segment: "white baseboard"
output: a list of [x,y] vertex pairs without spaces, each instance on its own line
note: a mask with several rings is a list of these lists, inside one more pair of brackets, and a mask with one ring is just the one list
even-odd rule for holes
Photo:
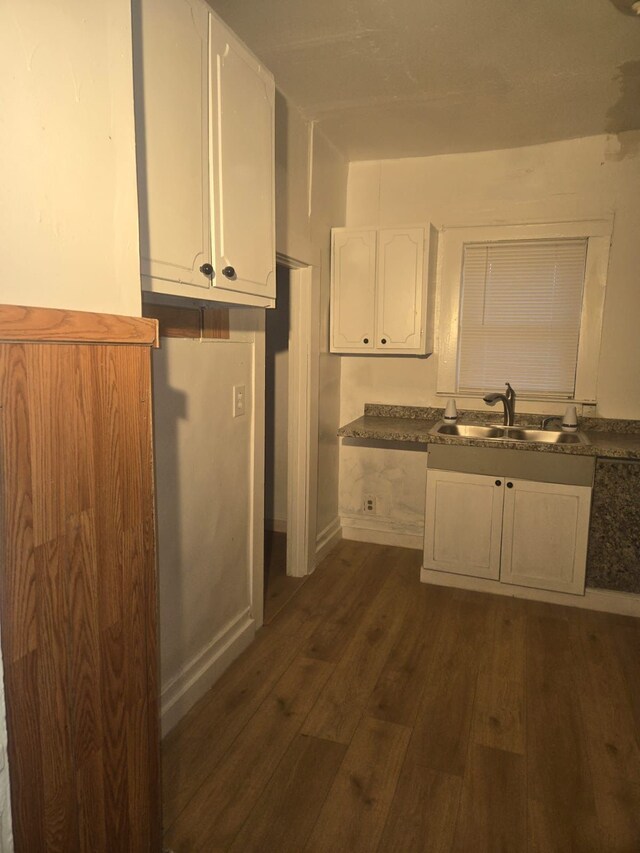
[[336,517],[319,533],[316,539],[315,564],[317,566],[339,542],[342,538],[342,530],[340,522],[340,518]]
[[507,584],[494,580],[456,574],[421,568],[421,581],[427,583],[527,599],[560,605],[613,613],[621,615],[640,617],[640,595],[632,593],[587,588],[584,595],[578,595]]
[[162,686],[160,701],[162,737],[166,735],[220,677],[226,669],[252,641],[256,632],[255,621],[247,610],[231,621],[204,648],[182,667],[179,673]]
[[390,519],[372,518],[365,518],[353,515],[342,515],[341,520],[344,539],[423,550],[424,529],[422,525],[404,524]]
[[287,521],[282,519],[265,519],[264,524],[264,529],[270,531],[274,532],[287,533]]

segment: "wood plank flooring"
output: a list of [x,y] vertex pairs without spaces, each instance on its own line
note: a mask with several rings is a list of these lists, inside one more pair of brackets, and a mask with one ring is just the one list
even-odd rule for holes
[[345,851],[412,853],[588,853],[638,853],[640,849],[640,620],[420,584],[418,551],[343,541],[309,579],[294,586],[274,577],[265,626],[254,643],[163,742],[165,842],[175,853]]

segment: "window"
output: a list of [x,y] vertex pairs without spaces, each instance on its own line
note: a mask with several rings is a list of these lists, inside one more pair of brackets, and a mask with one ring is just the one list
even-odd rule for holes
[[590,221],[585,223],[452,229],[443,233],[440,284],[440,329],[438,379],[438,393],[480,396],[491,390],[501,390],[508,380],[522,398],[534,399],[592,401],[596,399],[597,370],[611,223]]

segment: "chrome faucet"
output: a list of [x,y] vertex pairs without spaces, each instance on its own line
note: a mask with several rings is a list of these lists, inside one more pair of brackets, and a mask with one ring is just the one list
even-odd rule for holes
[[505,382],[507,390],[505,394],[497,393],[488,393],[483,397],[483,401],[492,407],[498,400],[502,401],[504,408],[504,426],[513,426],[515,415],[515,401],[516,395],[509,382]]

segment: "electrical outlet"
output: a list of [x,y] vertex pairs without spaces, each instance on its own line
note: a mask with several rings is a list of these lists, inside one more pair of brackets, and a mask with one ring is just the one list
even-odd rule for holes
[[363,512],[371,514],[376,514],[376,499],[375,495],[369,494],[363,495]]
[[233,417],[236,418],[245,415],[245,385],[235,385],[233,388]]

